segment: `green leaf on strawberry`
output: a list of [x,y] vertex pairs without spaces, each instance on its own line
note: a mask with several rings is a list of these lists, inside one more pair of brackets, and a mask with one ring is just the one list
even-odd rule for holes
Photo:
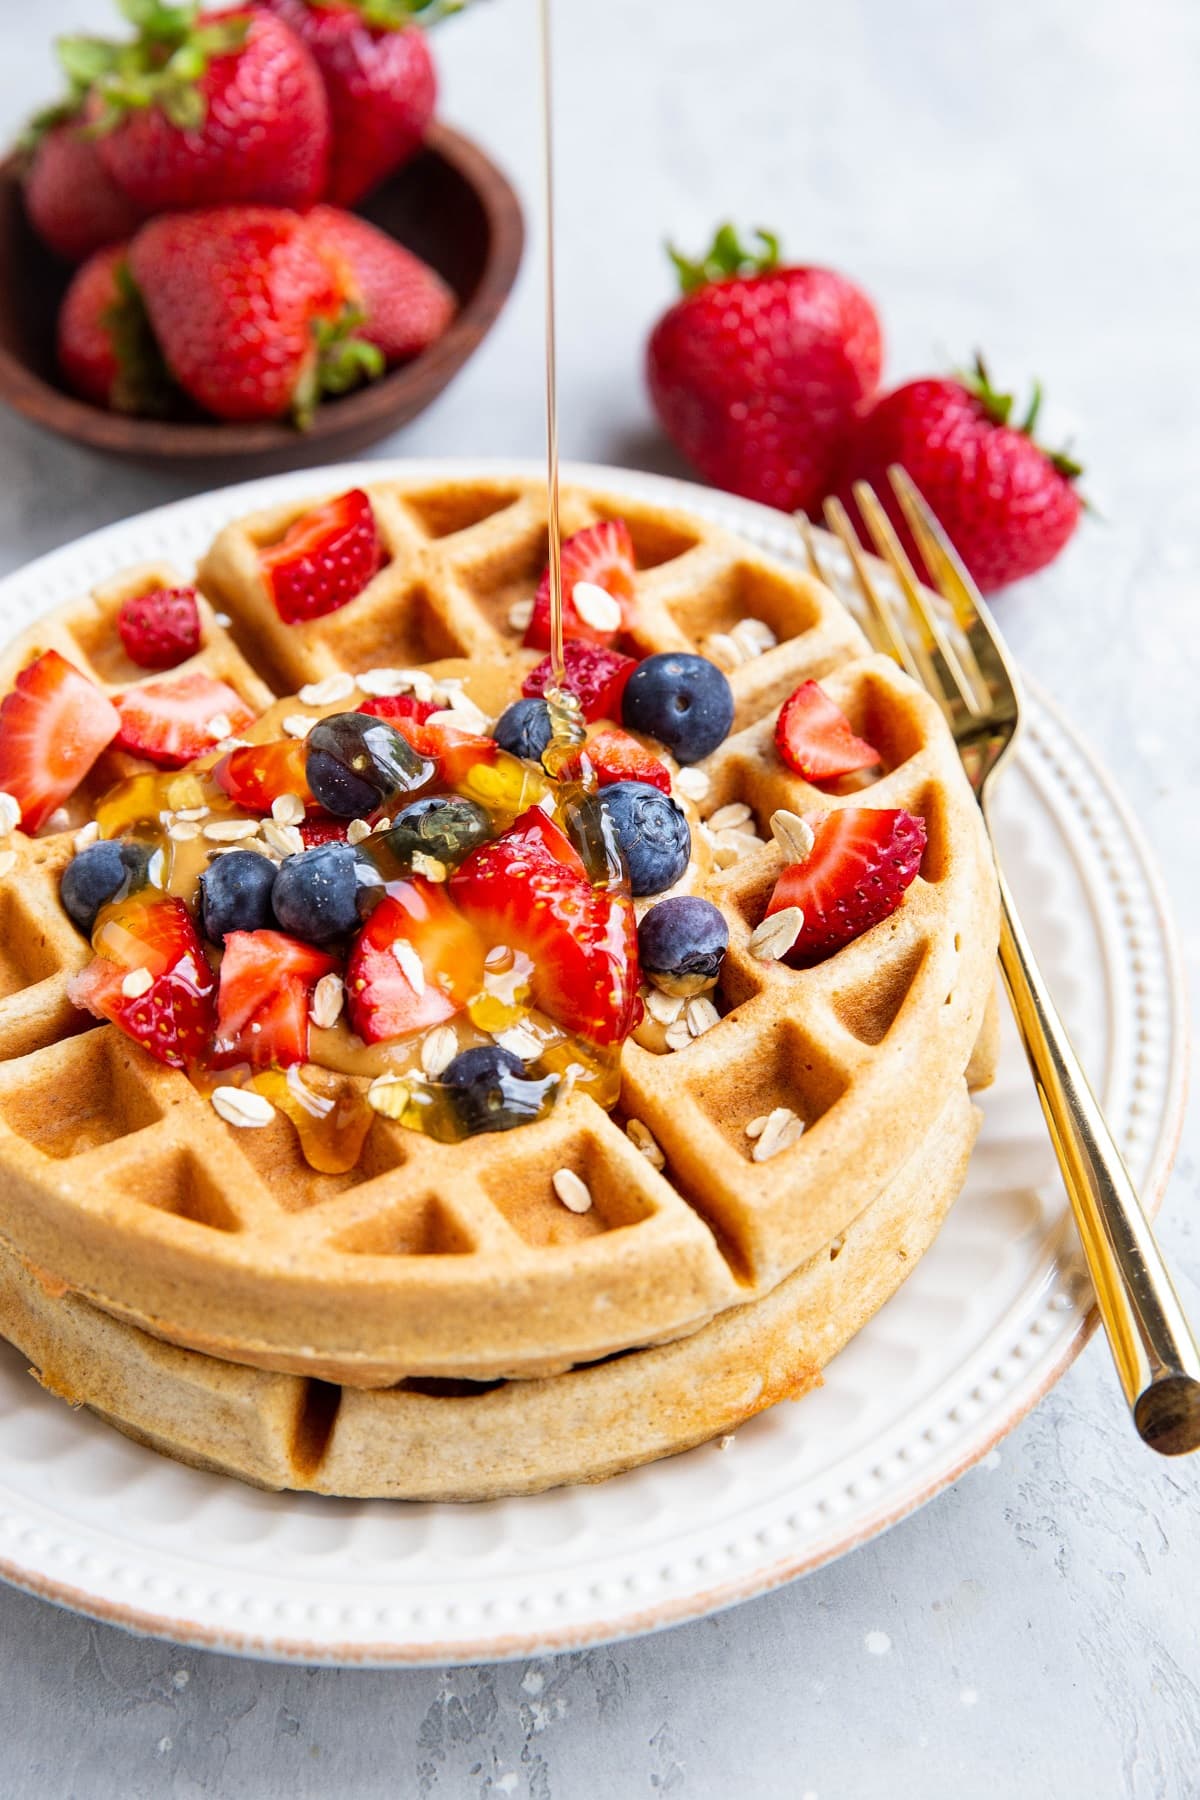
[[780,266],[781,248],[778,236],[760,228],[753,234],[762,248],[756,253],[743,245],[734,226],[727,222],[719,227],[709,248],[700,259],[689,259],[668,243],[668,254],[678,273],[682,292],[688,294],[704,286],[736,277],[768,273]]

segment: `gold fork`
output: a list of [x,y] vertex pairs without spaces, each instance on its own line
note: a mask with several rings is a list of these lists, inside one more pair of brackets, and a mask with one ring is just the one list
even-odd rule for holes
[[[1182,1454],[1200,1448],[1200,1353],[1141,1202],[1034,957],[1002,871],[997,867],[1001,901],[1000,966],[1074,1215],[1113,1356],[1137,1430],[1148,1445],[1163,1454]],[[835,498],[825,501],[825,521],[847,551],[873,640],[934,696],[949,723],[987,826],[992,786],[1017,737],[1021,722],[1019,678],[990,613],[941,526],[903,469],[893,465],[888,476],[917,547],[948,613],[944,617],[920,582],[885,510],[868,483],[855,483],[853,494],[878,556],[891,570],[907,608],[907,619],[899,619],[842,506]],[[798,513],[811,568],[819,580],[830,582],[810,520]]]

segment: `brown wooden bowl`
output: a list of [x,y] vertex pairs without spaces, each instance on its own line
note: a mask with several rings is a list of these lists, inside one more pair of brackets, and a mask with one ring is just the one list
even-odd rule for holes
[[443,337],[430,350],[361,390],[321,404],[312,427],[303,433],[286,423],[228,423],[202,418],[169,421],[134,418],[100,409],[73,395],[62,383],[55,356],[55,327],[59,305],[72,273],[38,242],[25,215],[16,156],[0,163],[0,399],[36,424],[96,450],[146,462],[228,463],[237,458],[239,476],[335,460],[382,438],[428,406],[481,343],[510,295],[525,241],[521,206],[508,180],[477,145],[445,125],[434,124],[420,154],[371,196],[361,210],[377,225],[429,262],[457,294],[461,309]]

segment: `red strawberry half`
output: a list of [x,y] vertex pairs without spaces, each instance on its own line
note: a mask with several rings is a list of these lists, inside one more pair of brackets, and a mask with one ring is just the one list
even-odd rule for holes
[[276,930],[227,933],[220,969],[215,1051],[222,1060],[248,1061],[256,1068],[272,1066],[284,1068],[308,1058],[309,1005],[316,982],[336,967],[333,956]]
[[801,908],[805,918],[786,960],[800,967],[830,955],[895,911],[919,870],[927,839],[925,821],[902,810],[876,810],[846,807],[810,820],[816,837],[807,861],[784,868],[777,881],[767,909],[768,916],[790,906]]
[[655,786],[668,795],[671,791],[671,776],[665,765],[634,736],[616,728],[602,730],[589,737],[576,756],[569,760],[560,771],[561,777],[578,778],[582,772],[582,762],[585,757],[590,765],[597,784],[601,787],[623,781],[636,781]]
[[868,481],[884,505],[919,574],[925,569],[886,474],[890,464],[901,464],[932,508],[979,587],[986,593],[1034,573],[1054,560],[1073,534],[1084,506],[1075,483],[1083,470],[1068,454],[1047,452],[1033,438],[1041,397],[1038,387],[1022,423],[1012,423],[1013,396],[995,391],[982,359],[977,359],[974,372],[960,380],[931,378],[911,382],[878,400],[858,422],[847,450],[840,482],[843,501],[865,540],[851,486],[856,479]]
[[202,1059],[210,1044],[214,1018],[215,980],[185,905],[175,897],[129,898],[102,912],[94,940],[97,957],[69,983],[71,1003],[110,1021],[160,1061],[182,1069]]
[[306,771],[306,748],[301,740],[286,739],[262,744],[246,745],[230,751],[212,770],[213,779],[241,809],[264,816],[271,812],[274,802],[284,794],[294,794],[303,801],[308,812],[321,811],[309,790]]
[[810,782],[821,782],[877,764],[882,760],[875,748],[854,733],[849,721],[816,681],[809,680],[801,685],[782,706],[777,720],[775,742],[780,755],[786,765]]
[[389,364],[407,361],[427,349],[443,335],[454,315],[457,306],[453,292],[433,269],[405,247],[366,220],[332,206],[316,206],[307,215],[308,224],[349,266],[362,318],[356,333],[377,347]]
[[377,906],[352,949],[346,976],[346,1003],[353,1028],[368,1044],[403,1037],[446,1021],[461,1010],[482,985],[484,946],[477,933],[448,898],[444,889],[418,877],[390,885],[388,897]]
[[591,887],[582,861],[560,828],[538,806],[521,815],[507,832],[469,855],[450,882],[451,897],[491,944],[504,944],[532,958],[532,998],[559,1024],[595,1044],[620,1044],[631,1030],[638,987],[637,933],[632,903],[622,896]]
[[[609,520],[587,527],[565,540],[562,545],[563,622],[564,637],[579,639],[596,644],[611,645],[622,630],[629,626],[634,597],[634,551],[628,528],[622,520]],[[589,623],[576,608],[573,597],[575,587],[580,581],[603,589],[618,606],[621,614],[616,624],[608,627]],[[550,570],[545,569],[535,596],[533,613],[523,641],[527,647],[549,649],[551,642],[550,608],[551,592]]]
[[154,670],[171,669],[197,653],[201,645],[201,630],[196,591],[192,586],[172,589],[156,589],[129,599],[121,608],[117,621],[118,632],[127,656],[140,667]]
[[241,732],[255,717],[232,687],[197,670],[187,674],[129,688],[116,698],[121,721],[117,747],[164,768],[180,768],[198,757],[211,754],[221,739]]
[[[588,722],[619,718],[624,687],[637,663],[635,659],[601,646],[570,639],[564,645],[565,688],[580,700],[583,718]],[[547,657],[533,669],[523,682],[522,693],[527,697],[541,697],[553,681],[551,659]]]
[[295,521],[280,540],[260,554],[262,577],[282,622],[291,623],[320,617],[340,609],[360,594],[386,561],[369,498],[362,489],[354,489],[316,508]]
[[22,827],[29,832],[37,831],[74,790],[121,727],[117,708],[93,683],[55,651],[46,652],[18,674],[14,690],[0,703],[0,791],[13,795],[20,806]]

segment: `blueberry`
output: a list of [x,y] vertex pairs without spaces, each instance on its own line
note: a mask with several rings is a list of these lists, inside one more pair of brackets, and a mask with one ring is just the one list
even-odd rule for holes
[[685,815],[671,798],[650,784],[625,780],[603,789],[601,796],[627,862],[633,896],[643,896],[663,892],[681,878],[689,863],[692,835]]
[[131,839],[99,840],[76,855],[63,873],[60,890],[63,906],[77,928],[90,937],[99,909],[119,895],[144,885],[152,851],[150,845]]
[[656,986],[674,996],[689,996],[710,989],[716,982],[729,942],[728,924],[718,907],[706,900],[687,894],[666,898],[647,910],[638,927],[639,962],[643,971]]
[[311,792],[326,810],[340,817],[363,817],[391,803],[398,794],[410,793],[427,784],[434,772],[434,763],[418,754],[399,731],[382,719],[359,713],[342,713],[319,720],[307,736],[306,775]]
[[439,1077],[440,1084],[448,1093],[461,1127],[469,1134],[507,1130],[536,1119],[544,1112],[548,1099],[559,1083],[554,1075],[538,1080],[527,1078],[523,1064],[516,1056],[495,1044],[471,1048],[457,1055]]
[[427,795],[409,804],[394,818],[391,830],[383,838],[384,845],[403,867],[411,870],[414,855],[422,853],[454,866],[471,850],[489,839],[492,834],[491,819],[484,808],[465,798],[443,795]]
[[279,868],[273,894],[273,909],[281,929],[312,943],[324,943],[356,931],[369,906],[368,888],[381,886],[380,873],[353,847],[343,842],[329,842],[288,857]]
[[625,688],[622,706],[623,723],[628,727],[658,739],[682,764],[695,763],[712,752],[728,736],[733,720],[734,707],[732,691],[724,673],[712,662],[696,654],[667,652],[646,657],[631,674]]
[[552,725],[548,706],[542,698],[526,698],[517,701],[508,707],[496,722],[493,735],[501,748],[518,757],[539,762],[552,737]]
[[215,858],[200,876],[200,909],[204,933],[211,942],[221,945],[229,932],[265,930],[273,926],[272,893],[277,873],[275,864],[268,858],[253,851],[237,850]]

